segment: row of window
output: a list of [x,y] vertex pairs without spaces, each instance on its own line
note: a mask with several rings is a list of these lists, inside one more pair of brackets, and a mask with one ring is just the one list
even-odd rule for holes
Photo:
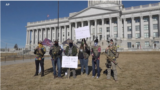
[[[136,46],[133,46],[135,45],[130,42],[127,42],[127,44],[128,48],[132,48],[130,47],[134,48],[135,47],[140,48],[141,46],[140,42],[136,42]],[[149,41],[145,41],[145,45],[143,46],[148,47],[150,46],[150,45]],[[154,41],[154,44],[158,44],[160,42],[158,41]]]
[[[158,21],[158,17],[157,16],[153,16],[155,17],[152,17],[152,21]],[[145,17],[144,19],[143,17],[143,22],[148,22],[149,21],[149,17]],[[140,21],[140,19],[138,17],[136,20],[135,18],[135,23],[139,23]],[[131,19],[127,20],[127,23],[130,24],[131,23]]]
[[[153,24],[153,30],[157,30],[158,28],[158,24]],[[136,25],[135,28],[136,31],[140,31],[140,25]],[[148,25],[144,25],[144,30],[149,30],[149,25],[147,24]],[[114,32],[117,32],[118,31],[118,27],[116,26],[114,26]],[[128,26],[127,29],[127,31],[132,31],[132,27],[130,26]],[[110,32],[110,27],[106,27],[106,32]],[[92,34],[95,34],[95,28],[92,29]],[[99,32],[97,33],[102,33],[102,28],[99,28]],[[122,27],[123,32],[124,30],[124,28]]]

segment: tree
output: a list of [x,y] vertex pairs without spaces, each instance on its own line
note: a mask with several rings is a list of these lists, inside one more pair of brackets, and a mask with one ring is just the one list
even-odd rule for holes
[[14,49],[18,50],[18,46],[19,45],[15,44]]

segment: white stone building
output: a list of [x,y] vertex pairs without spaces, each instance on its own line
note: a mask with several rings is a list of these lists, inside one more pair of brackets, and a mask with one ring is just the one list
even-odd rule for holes
[[125,49],[132,48],[133,44],[136,49],[138,46],[142,48],[153,47],[154,43],[159,43],[160,41],[160,2],[158,3],[137,6],[133,7],[125,8],[123,5],[121,0],[119,1],[112,0],[112,1],[105,0],[101,1],[92,1],[88,0],[88,7],[83,10],[78,12],[74,12],[69,14],[69,17],[60,18],[59,21],[59,30],[57,25],[58,19],[53,19],[42,21],[32,22],[28,22],[26,28],[27,28],[26,32],[26,48],[33,49],[37,46],[38,41],[43,41],[46,37],[51,40],[59,39],[60,44],[61,43],[70,37],[76,44],[77,40],[75,38],[75,34],[74,30],[79,27],[88,26],[90,27],[90,31],[91,37],[87,38],[87,42],[89,45],[93,44],[95,37],[98,37],[99,43],[102,47],[102,48],[106,48],[107,44],[107,39],[114,39],[119,47]]

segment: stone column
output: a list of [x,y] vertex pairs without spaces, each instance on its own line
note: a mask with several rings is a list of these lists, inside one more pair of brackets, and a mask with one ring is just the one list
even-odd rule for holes
[[52,42],[52,27],[50,27],[50,39]]
[[95,20],[95,29],[94,34],[95,32],[95,37],[96,39],[97,31],[97,20]]
[[159,25],[158,35],[160,38],[160,13],[159,15],[158,19],[159,17],[158,24],[159,22],[158,27]]
[[43,39],[43,28],[41,28],[41,42]]
[[110,37],[113,37],[112,34],[113,33],[112,30],[113,32],[112,27],[112,17],[109,18],[110,28]]
[[118,27],[118,37],[119,39],[122,38],[122,19],[119,17],[117,17],[118,25],[117,29]]
[[58,31],[59,29],[59,43],[61,43],[61,27],[60,25]]
[[29,35],[28,42],[29,42],[28,45],[29,43],[29,48],[31,51],[30,45],[31,47],[30,38],[30,34],[31,30],[28,31],[29,33],[28,37]]
[[64,42],[67,38],[66,37],[67,34],[66,33],[66,25],[64,25]]
[[143,16],[140,16],[140,20],[141,24],[140,23],[141,27],[141,39],[144,39],[144,35],[143,22]]
[[28,45],[28,30],[26,30],[26,45]]
[[71,22],[69,25],[69,34],[68,38],[71,39],[72,39],[71,36],[72,32],[71,34],[72,27],[71,29]]
[[35,30],[33,28],[32,33],[32,45],[36,43],[34,43],[35,39],[35,33],[34,35]]
[[77,27],[77,22],[75,22],[75,30]]
[[149,22],[150,30],[149,28],[150,34],[150,39],[154,38],[153,37],[153,26],[152,19],[152,15],[149,15]]
[[123,25],[124,29],[124,39],[127,39],[127,29],[126,18],[122,19],[124,20],[124,27]]
[[[91,31],[90,24],[90,20],[88,20],[89,31],[90,35],[91,35]],[[90,41],[91,41],[91,38],[87,39]],[[91,37],[91,36],[90,36],[90,37]]]
[[132,39],[135,39],[135,21],[133,16],[132,19]]
[[104,26],[104,18],[100,19],[102,20],[102,40],[105,40],[106,36],[106,34]]

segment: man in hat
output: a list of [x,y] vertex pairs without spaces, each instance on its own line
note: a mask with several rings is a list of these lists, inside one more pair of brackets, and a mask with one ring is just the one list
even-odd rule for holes
[[116,61],[115,54],[116,56],[117,48],[114,44],[112,38],[110,41],[109,48],[106,49],[107,52],[108,50],[108,57],[112,59],[115,63],[114,63],[110,60],[108,60],[108,65],[107,69],[108,67],[107,71],[108,69],[107,79],[110,79],[111,75],[111,67],[112,67],[114,74],[114,78],[117,83],[118,78],[117,77],[116,63],[117,65]]
[[36,68],[36,72],[34,76],[37,76],[38,74],[39,66],[39,62],[42,70],[41,75],[41,77],[44,76],[44,55],[46,52],[46,48],[43,46],[41,41],[39,41],[38,44],[37,48],[34,50],[34,54],[36,55],[35,62]]
[[[73,41],[71,39],[69,42],[69,46],[66,47],[65,54],[67,56],[76,56],[77,54],[77,50],[76,46],[73,45]],[[67,73],[69,78],[70,76],[70,70],[71,70],[72,74],[73,72],[73,77],[76,78],[76,72],[74,68],[71,68],[73,69],[67,69]]]
[[102,47],[98,46],[98,40],[97,38],[94,42],[94,47],[93,45],[91,50],[92,56],[92,76],[94,79],[95,75],[95,64],[97,67],[97,72],[98,70],[97,79],[100,77],[100,69],[99,65],[100,61],[100,56],[101,48]]
[[55,42],[53,46],[52,46],[50,51],[49,54],[50,54],[52,59],[51,58],[53,69],[53,73],[55,79],[57,77],[56,72],[56,66],[57,64],[58,72],[58,78],[61,78],[61,60],[60,59],[62,51],[61,48],[58,43],[58,40],[53,41]]

